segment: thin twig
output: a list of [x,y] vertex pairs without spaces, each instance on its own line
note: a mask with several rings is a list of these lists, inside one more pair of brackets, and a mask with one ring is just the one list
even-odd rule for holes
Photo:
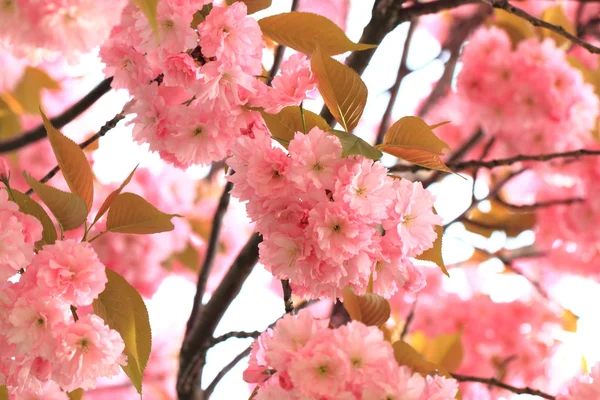
[[[491,150],[492,147],[495,142],[495,137],[492,137],[485,145],[479,158],[480,159],[482,160],[486,158]],[[476,199],[475,194],[476,184],[477,178],[480,168],[475,168],[474,172],[473,173],[473,184],[471,194],[472,202],[475,202]]]
[[292,297],[292,289],[289,280],[285,279],[281,281],[284,301],[285,311],[287,313],[291,313],[294,311],[294,307]]
[[211,343],[211,347],[214,346],[231,338],[237,338],[241,339],[252,338],[257,338],[263,332],[257,331],[250,332],[236,331],[232,331],[234,332],[229,332],[213,339]]
[[411,324],[414,318],[417,304],[417,300],[415,300],[412,305],[411,309],[407,317],[402,331],[400,337],[402,341],[408,333]]
[[[75,119],[90,107],[105,94],[110,91],[113,78],[109,77],[102,82],[76,103],[59,115],[50,119],[51,124],[58,129],[63,127]],[[0,141],[0,154],[17,150],[29,144],[33,143],[46,137],[47,133],[43,124],[31,130],[5,140]]]
[[555,400],[556,397],[536,389],[534,389],[527,387],[523,387],[521,388],[512,386],[505,383],[494,378],[486,378],[452,373],[451,376],[455,379],[460,382],[473,382],[480,383],[501,388],[512,392],[516,394],[526,394],[541,397],[545,399],[551,400]]
[[389,90],[390,99],[381,120],[375,143],[378,144],[382,143],[389,126],[389,122],[391,118],[393,109],[402,83],[405,77],[409,75],[412,71],[407,64],[408,56],[413,37],[418,24],[418,18],[409,22],[409,26],[403,47],[401,59],[395,82]]
[[[504,264],[505,268],[514,273],[521,276],[527,280],[541,296],[547,300],[553,301],[545,290],[538,281],[530,277],[518,268],[514,266],[512,260],[507,259],[500,255],[497,255],[497,258]],[[562,306],[559,307],[563,308]]]
[[[450,169],[457,171],[461,171],[473,168],[484,168],[491,169],[504,166],[509,166],[521,162],[543,162],[561,158],[577,158],[585,156],[596,156],[600,155],[600,150],[595,150],[582,149],[573,151],[532,155],[518,155],[503,159],[485,160],[472,160],[461,162],[450,162],[446,164]],[[428,168],[416,165],[397,165],[390,168],[390,172],[416,172],[422,170],[427,170]]]
[[554,32],[589,51],[591,53],[596,54],[600,54],[600,48],[593,45],[568,32],[564,27],[553,24],[550,23],[535,17],[529,14],[525,11],[511,4],[506,0],[481,0],[481,1],[490,5],[495,8],[504,10],[514,15],[526,20],[534,26],[545,28]]
[[[86,148],[98,140],[111,130],[115,128],[120,121],[125,118],[125,115],[121,112],[111,119],[104,124],[99,131],[89,138],[83,142],[78,145],[82,149]],[[59,165],[56,165],[53,169],[46,174],[40,181],[42,183],[46,183],[56,175],[60,170]],[[29,195],[33,194],[33,189],[29,189],[25,194],[29,196]]]
[[582,202],[586,199],[578,197],[562,199],[552,200],[523,205],[516,205],[506,202],[502,198],[498,197],[496,200],[501,204],[509,208],[516,210],[532,210],[551,207],[559,205],[570,205]]
[[198,315],[202,307],[202,302],[211,270],[217,253],[221,230],[224,216],[230,203],[230,192],[233,187],[233,182],[227,182],[220,198],[217,209],[213,217],[212,226],[204,260],[199,272],[195,297],[193,307],[187,326],[188,332],[197,323]]

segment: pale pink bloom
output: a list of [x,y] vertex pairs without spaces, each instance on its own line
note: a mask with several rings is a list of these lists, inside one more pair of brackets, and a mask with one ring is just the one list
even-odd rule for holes
[[287,106],[294,106],[299,104],[308,97],[308,94],[317,88],[317,81],[310,68],[310,63],[305,55],[295,54],[281,64],[280,73],[273,79],[269,94],[272,97],[270,106],[264,109],[270,113],[277,113],[283,108]]
[[88,242],[79,243],[73,240],[58,241],[52,245],[46,245],[34,258],[29,273],[36,275],[38,288],[41,292],[59,296],[65,301],[75,306],[82,306],[89,305],[104,290],[107,279],[105,272],[105,266],[99,261],[96,252]]
[[11,373],[7,381],[7,386],[14,388],[17,393],[21,392],[30,393],[37,395],[41,395],[46,385],[51,382],[53,369],[53,363],[47,359],[37,356],[21,356],[12,360],[10,365]]
[[149,84],[158,74],[157,70],[150,64],[145,56],[124,40],[112,39],[106,42],[100,49],[100,55],[105,66],[104,73],[108,76],[114,76],[112,86],[117,89],[122,88],[133,90],[139,86]]
[[99,377],[113,377],[121,372],[120,366],[126,364],[123,353],[125,346],[119,333],[109,328],[102,319],[95,315],[87,315],[67,327],[62,335],[62,347],[58,356],[59,362],[58,370],[53,376],[53,380],[60,384],[63,389],[70,391],[79,388],[87,389],[94,388]]
[[570,382],[565,394],[560,395],[556,398],[559,400],[591,400],[600,398],[600,364],[596,364],[592,369],[589,375],[575,378]]
[[250,74],[257,75],[261,74],[261,61],[264,44],[262,40],[262,33],[258,24],[255,19],[246,16],[247,6],[242,2],[236,2],[227,8],[219,7],[214,7],[204,21],[198,25],[199,42],[203,54],[207,57],[213,57],[222,62],[228,62],[241,66],[242,70]]
[[[11,54],[9,46],[4,46],[0,39],[0,70],[4,71],[0,78],[0,93],[12,91],[19,82],[23,74],[26,63],[25,60],[20,59]],[[5,25],[2,17],[3,11],[0,11],[0,26],[4,27]],[[12,21],[13,24],[16,21]]]
[[433,376],[429,375],[425,377],[426,386],[425,390],[421,396],[421,400],[454,400],[458,391],[458,384],[456,380],[447,378],[440,375]]
[[179,53],[181,54],[171,55],[166,58],[163,63],[163,69],[164,77],[163,84],[170,86],[190,87],[196,80],[198,76],[198,69],[194,61],[190,55],[186,53]]
[[333,135],[323,131],[316,127],[305,135],[300,132],[296,133],[289,146],[289,151],[292,161],[289,175],[289,179],[295,182],[301,189],[306,190],[312,187],[319,189],[325,188],[331,190],[334,188],[334,180],[339,166],[341,162],[341,154],[342,148],[338,138]]
[[24,354],[32,352],[43,356],[48,359],[52,359],[56,350],[56,342],[55,337],[65,326],[70,316],[68,313],[69,306],[55,297],[42,297],[34,295],[19,297],[13,306],[8,316],[8,329],[6,332],[8,343],[15,344],[19,352]]

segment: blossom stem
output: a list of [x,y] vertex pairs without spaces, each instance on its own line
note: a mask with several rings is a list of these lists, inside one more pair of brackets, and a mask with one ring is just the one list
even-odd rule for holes
[[[61,114],[55,117],[50,120],[53,126],[59,129],[63,127],[78,117],[90,107],[105,94],[110,91],[113,78],[109,77],[103,81],[76,103]],[[14,151],[42,139],[46,137],[47,133],[43,124],[31,130],[5,140],[0,141],[0,154]]]
[[473,382],[485,384],[491,386],[499,387],[512,392],[516,394],[526,394],[541,397],[545,399],[551,400],[555,400],[557,398],[554,396],[546,393],[539,390],[526,387],[521,388],[512,386],[505,383],[495,378],[487,378],[472,376],[457,374],[452,373],[451,376],[455,379],[460,382]]

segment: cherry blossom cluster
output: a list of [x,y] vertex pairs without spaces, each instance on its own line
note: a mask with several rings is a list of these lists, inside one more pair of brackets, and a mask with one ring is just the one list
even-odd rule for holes
[[[128,89],[136,102],[132,110],[138,115],[134,120],[134,139],[140,143],[148,143],[151,151],[158,152],[164,160],[183,168],[197,164],[205,165],[224,158],[237,138],[257,121],[258,114],[247,107],[263,107],[269,112],[275,112],[286,106],[299,104],[316,85],[306,56],[294,55],[282,64],[280,73],[269,86],[263,81],[262,52],[265,47],[260,28],[256,20],[246,16],[246,4],[237,2],[227,8],[212,6],[210,1],[166,0],[158,4],[158,42],[146,17],[132,5],[124,9],[121,24],[112,30],[109,40],[101,47],[100,54],[106,66],[105,73],[114,77],[113,87]],[[209,4],[212,8],[199,24],[191,26],[194,14]]]
[[248,367],[244,373],[245,381],[260,385],[255,400],[288,400],[333,398],[350,400],[355,399],[452,400],[458,391],[457,381],[440,376],[422,376],[411,371],[407,366],[398,366],[391,343],[385,341],[383,334],[377,327],[370,327],[356,321],[335,329],[328,329],[328,321],[315,319],[308,311],[302,309],[297,316],[286,315],[271,329],[262,334],[253,345]]
[[498,137],[511,153],[540,153],[571,150],[581,148],[594,128],[599,114],[599,103],[592,86],[584,81],[581,73],[570,65],[566,58],[565,52],[557,48],[553,40],[549,39],[540,42],[536,37],[519,42],[516,49],[512,50],[509,35],[504,31],[493,27],[480,29],[473,34],[465,48],[462,60],[464,64],[457,81],[457,94],[466,102],[465,107],[486,133]]
[[[46,245],[34,255],[34,243],[42,239],[41,225],[15,209],[16,204],[8,201],[7,190],[0,190],[0,232],[9,236],[0,240],[0,265],[3,269],[3,278],[0,284],[0,385],[6,385],[10,391],[40,394],[47,383],[52,381],[67,391],[94,387],[99,377],[112,377],[120,372],[119,366],[127,363],[123,354],[124,343],[119,333],[109,328],[100,317],[92,314],[76,317],[76,308],[90,306],[95,298],[104,290],[107,280],[105,268],[90,245],[72,240],[58,241],[51,245]],[[8,270],[13,276],[18,268],[22,271],[18,283],[12,283],[5,278]]]
[[435,226],[441,224],[441,218],[432,211],[434,197],[418,183],[390,178],[381,163],[359,156],[342,157],[342,147],[337,137],[316,127],[306,134],[297,132],[289,144],[289,154],[279,147],[274,147],[270,138],[263,130],[256,128],[251,134],[240,138],[228,163],[235,172],[229,179],[235,184],[231,194],[247,202],[247,211],[263,238],[260,248],[260,260],[278,279],[289,279],[296,294],[313,298],[325,296],[338,297],[345,286],[352,286],[357,293],[364,293],[372,275],[374,284],[374,292],[389,297],[401,287],[411,290],[420,290],[425,284],[422,274],[410,260],[431,247],[437,236]]
[[36,61],[42,58],[54,57],[58,52],[70,58],[75,58],[78,54],[87,52],[100,45],[108,36],[113,26],[119,23],[118,17],[128,1],[123,0],[111,0],[100,2],[89,0],[54,0],[41,2],[29,0],[7,0],[0,8],[0,47],[9,50],[19,57],[25,57]]
[[558,395],[556,400],[588,400],[600,398],[600,364],[596,364],[588,375],[576,377],[570,383],[565,394]]

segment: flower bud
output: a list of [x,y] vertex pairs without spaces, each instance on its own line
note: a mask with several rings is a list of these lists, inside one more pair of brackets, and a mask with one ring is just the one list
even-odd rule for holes
[[10,169],[8,163],[5,159],[0,157],[0,181],[8,181],[8,180],[10,176]]

